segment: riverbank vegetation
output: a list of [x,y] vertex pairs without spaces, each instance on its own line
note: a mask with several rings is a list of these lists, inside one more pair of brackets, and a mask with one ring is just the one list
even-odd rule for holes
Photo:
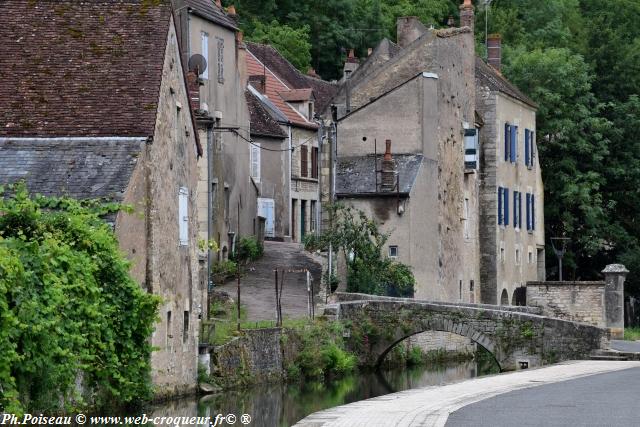
[[624,340],[634,341],[639,340],[640,340],[640,327],[626,327],[624,330]]
[[90,405],[120,405],[151,397],[150,372],[151,336],[159,302],[158,298],[145,293],[129,274],[129,263],[120,252],[112,228],[101,218],[105,215],[113,215],[121,208],[116,205],[37,196],[31,199],[23,183],[0,190],[0,363],[0,406],[7,413],[40,412],[52,413],[75,410]]

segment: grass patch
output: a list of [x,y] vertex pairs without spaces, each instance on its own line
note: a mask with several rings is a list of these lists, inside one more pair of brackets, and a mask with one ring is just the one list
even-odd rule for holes
[[630,327],[624,329],[624,340],[634,341],[636,340],[640,340],[640,327]]

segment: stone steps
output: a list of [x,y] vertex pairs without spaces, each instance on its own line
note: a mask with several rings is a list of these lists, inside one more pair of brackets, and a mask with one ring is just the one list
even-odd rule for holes
[[591,355],[589,360],[610,361],[626,361],[630,359],[625,358],[627,357],[612,355]]
[[628,352],[612,350],[595,350],[590,356],[590,360],[598,360],[621,361],[630,361],[628,360],[640,361],[640,353],[634,352]]

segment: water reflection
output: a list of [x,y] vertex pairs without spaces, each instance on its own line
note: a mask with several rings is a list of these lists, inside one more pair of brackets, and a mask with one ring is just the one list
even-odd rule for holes
[[[297,384],[271,384],[254,386],[247,390],[232,390],[216,395],[207,396],[199,401],[196,408],[195,401],[178,403],[174,402],[153,409],[155,414],[166,416],[209,416],[213,418],[218,414],[234,414],[239,417],[244,413],[252,416],[251,426],[260,427],[290,426],[311,413],[328,408],[403,390],[414,388],[451,383],[475,377],[489,372],[486,368],[471,361],[453,365],[423,366],[379,372],[361,373],[327,382],[305,382]],[[236,425],[241,425],[238,418]]]

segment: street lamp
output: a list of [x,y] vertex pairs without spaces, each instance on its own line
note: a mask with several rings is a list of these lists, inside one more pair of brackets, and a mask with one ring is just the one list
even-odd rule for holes
[[485,18],[485,47],[487,50],[487,55],[488,53],[488,10],[490,5],[493,0],[484,0]]
[[566,252],[566,247],[570,240],[570,238],[566,237],[552,237],[551,240],[552,246],[555,253],[558,258],[559,266],[559,281],[563,281],[562,265],[562,261],[563,257]]

